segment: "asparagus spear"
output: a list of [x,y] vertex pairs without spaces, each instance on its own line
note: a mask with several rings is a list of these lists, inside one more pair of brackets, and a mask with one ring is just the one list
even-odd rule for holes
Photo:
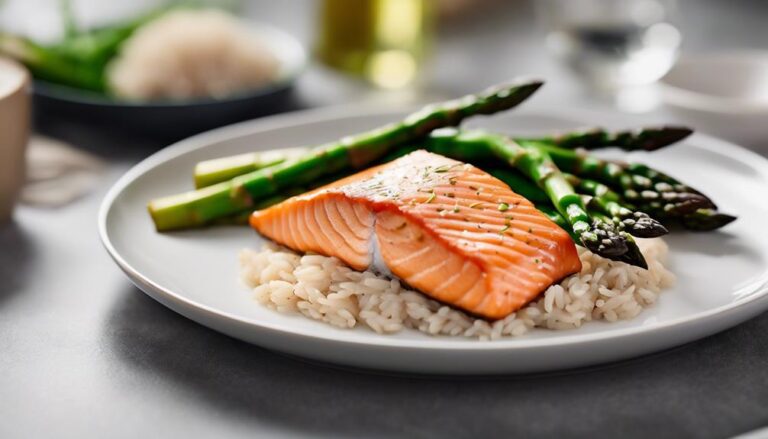
[[[482,131],[461,131],[453,129],[445,129],[432,132],[427,141],[430,150],[446,153],[451,157],[466,161],[471,161],[487,158],[489,151],[497,157],[519,170],[544,190],[555,207],[565,218],[581,244],[591,251],[604,257],[617,260],[628,251],[627,238],[609,222],[593,221],[581,199],[545,151],[533,148],[524,148],[507,137]],[[634,265],[642,266],[642,261],[638,259]]]
[[148,208],[158,231],[178,229],[204,225],[216,219],[228,216],[253,206],[255,200],[270,196],[285,188],[312,183],[316,178],[334,173],[347,168],[360,169],[380,158],[398,146],[419,140],[436,128],[459,125],[464,118],[476,115],[490,114],[512,108],[526,99],[543,84],[537,80],[520,80],[507,84],[490,88],[476,95],[471,95],[455,100],[428,106],[401,121],[367,132],[316,147],[300,157],[269,167],[238,176],[231,180],[213,185],[196,191],[154,200],[149,203]]
[[548,153],[559,167],[565,171],[579,176],[597,180],[619,190],[622,197],[640,209],[652,214],[679,216],[689,213],[701,208],[715,208],[714,203],[697,191],[691,190],[686,186],[682,185],[676,187],[663,180],[649,178],[645,175],[633,173],[633,166],[625,163],[604,160],[596,157],[557,147],[541,142],[525,141],[522,145],[539,149]]
[[264,168],[278,164],[290,159],[299,157],[302,153],[306,153],[308,149],[302,148],[288,148],[282,149],[249,153],[204,161],[200,162],[195,166],[194,173],[194,177],[195,187],[198,189],[229,180],[235,177]]
[[589,150],[610,147],[617,147],[627,151],[643,150],[652,151],[677,142],[689,136],[694,131],[689,128],[680,126],[661,126],[657,127],[646,127],[638,129],[612,132],[601,128],[597,128],[531,139],[519,139],[547,143],[567,149],[583,148]]
[[[667,230],[662,224],[623,200],[619,195],[604,184],[592,180],[580,178],[570,174],[565,174],[578,193],[592,196],[586,208],[609,215],[613,222],[634,236],[650,238],[666,234]],[[281,154],[287,156],[297,150],[276,150],[223,158],[199,163],[196,169],[196,177],[200,186],[208,184],[203,180],[207,178],[213,179],[226,177],[228,173],[237,176],[239,163],[243,163],[246,168],[269,165],[272,161],[278,162],[284,159]],[[516,171],[510,169],[494,168],[492,163],[487,163],[489,151],[477,148],[473,161],[511,186],[514,190],[535,203],[540,203],[543,199],[548,201],[547,195]],[[685,227],[695,230],[712,230],[723,226],[733,220],[732,216],[719,213],[707,213],[705,214],[695,212],[679,218]],[[417,144],[406,147],[402,147],[388,154],[381,160],[385,163],[421,147]],[[436,151],[448,155],[454,154],[450,148]],[[468,160],[468,155],[464,154],[457,159]]]

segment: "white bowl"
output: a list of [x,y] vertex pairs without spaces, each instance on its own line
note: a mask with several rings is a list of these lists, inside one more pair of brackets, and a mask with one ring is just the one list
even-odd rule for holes
[[716,135],[739,143],[764,153],[768,153],[768,51],[737,51],[682,57],[670,71],[661,79],[662,99],[676,117],[696,130]]

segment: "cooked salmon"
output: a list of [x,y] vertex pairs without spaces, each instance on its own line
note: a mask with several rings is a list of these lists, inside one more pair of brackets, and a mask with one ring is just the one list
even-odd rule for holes
[[515,193],[504,183],[476,167],[424,151],[417,151],[389,163],[369,169],[252,214],[249,224],[263,235],[294,250],[335,256],[357,270],[372,269],[395,276],[434,299],[489,319],[503,318],[528,303],[553,283],[582,268],[575,245],[567,233],[534,208],[531,202]]

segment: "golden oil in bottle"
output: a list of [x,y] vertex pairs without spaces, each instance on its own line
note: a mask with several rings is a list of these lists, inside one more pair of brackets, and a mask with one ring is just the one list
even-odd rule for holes
[[428,48],[432,25],[432,0],[323,0],[320,12],[320,32],[316,55],[323,63],[344,72],[363,77],[378,86],[385,88],[399,88],[410,84],[416,77],[422,65]]

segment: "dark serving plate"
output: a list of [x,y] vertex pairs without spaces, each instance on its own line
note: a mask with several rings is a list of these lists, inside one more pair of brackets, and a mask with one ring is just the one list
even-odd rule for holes
[[91,126],[96,125],[101,129],[119,132],[129,132],[144,136],[171,139],[181,138],[200,132],[228,124],[261,116],[290,110],[295,107],[292,96],[293,83],[286,83],[222,100],[207,99],[175,103],[171,102],[132,103],[114,100],[99,95],[87,93],[76,89],[35,81],[34,85],[33,100],[36,120],[44,124],[50,121],[64,121]]

